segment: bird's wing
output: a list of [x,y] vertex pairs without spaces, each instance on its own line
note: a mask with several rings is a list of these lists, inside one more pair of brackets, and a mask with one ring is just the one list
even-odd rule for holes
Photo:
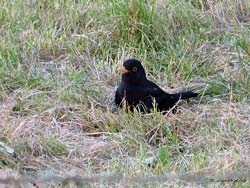
[[154,83],[148,80],[147,81],[147,82],[145,86],[145,91],[147,94],[148,95],[149,95],[156,98],[157,97],[161,97],[167,95],[167,93],[165,92],[158,86]]

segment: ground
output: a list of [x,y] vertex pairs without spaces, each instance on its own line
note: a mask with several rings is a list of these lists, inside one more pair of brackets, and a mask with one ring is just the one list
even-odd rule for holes
[[[223,1],[201,0],[166,0],[76,1],[44,0],[40,1],[18,0],[14,1],[2,0],[0,4],[0,157],[0,185],[28,187],[183,187],[249,187],[250,147],[250,78],[249,74],[250,68],[250,3],[246,0],[227,0]],[[146,70],[148,78],[170,93],[192,89],[200,93],[199,97],[186,102],[181,101],[178,105],[177,113],[170,112],[164,115],[154,111],[149,114],[132,113],[114,108],[110,102],[121,75],[115,70],[127,58],[136,58],[142,62]]]

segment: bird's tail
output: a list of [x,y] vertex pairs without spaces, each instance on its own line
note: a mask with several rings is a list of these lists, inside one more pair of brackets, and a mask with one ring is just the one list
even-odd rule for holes
[[187,99],[198,96],[198,93],[195,93],[191,91],[187,91],[189,92],[184,92],[173,94],[170,95],[176,100],[176,101],[182,99]]

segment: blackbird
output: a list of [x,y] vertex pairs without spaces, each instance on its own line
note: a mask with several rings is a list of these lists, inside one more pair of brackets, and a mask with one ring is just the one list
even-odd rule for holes
[[154,83],[150,81],[146,78],[146,74],[141,62],[135,59],[129,59],[124,62],[122,66],[117,69],[120,72],[122,72],[122,80],[119,86],[116,91],[115,96],[115,102],[120,108],[125,104],[132,112],[135,108],[139,108],[140,111],[148,113],[156,106],[157,111],[167,111],[174,107],[177,102],[181,99],[187,99],[198,96],[198,94],[191,91],[172,94],[167,93],[164,91]]

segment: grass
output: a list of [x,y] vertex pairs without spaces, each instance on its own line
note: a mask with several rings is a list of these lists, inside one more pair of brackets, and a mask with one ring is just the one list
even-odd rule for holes
[[[250,79],[249,75],[250,67],[249,14],[250,4],[247,0],[235,1],[162,0],[96,1],[61,1],[57,0],[47,1],[13,1],[2,0],[0,5],[0,144],[0,166],[2,175],[25,176],[48,175],[48,171],[54,174],[84,175],[122,173],[128,175],[159,175],[170,172],[180,173],[185,172],[212,172],[234,170],[249,166],[249,147]],[[143,62],[149,78],[170,92],[194,88],[201,93],[200,97],[187,103],[180,102],[177,114],[170,113],[166,116],[155,112],[144,116],[138,112],[128,113],[122,110],[113,111],[108,102],[120,80],[120,76],[116,71],[116,67],[131,56]],[[90,185],[94,187],[142,186],[139,184],[117,182],[113,184],[97,183]],[[191,183],[171,182],[167,186],[179,187],[198,186]],[[227,183],[238,188],[249,186],[249,182]],[[166,184],[152,182],[143,185],[149,187],[166,187]],[[40,182],[41,186],[60,187],[64,184]],[[206,186],[213,187],[226,186],[226,183],[213,183]]]

